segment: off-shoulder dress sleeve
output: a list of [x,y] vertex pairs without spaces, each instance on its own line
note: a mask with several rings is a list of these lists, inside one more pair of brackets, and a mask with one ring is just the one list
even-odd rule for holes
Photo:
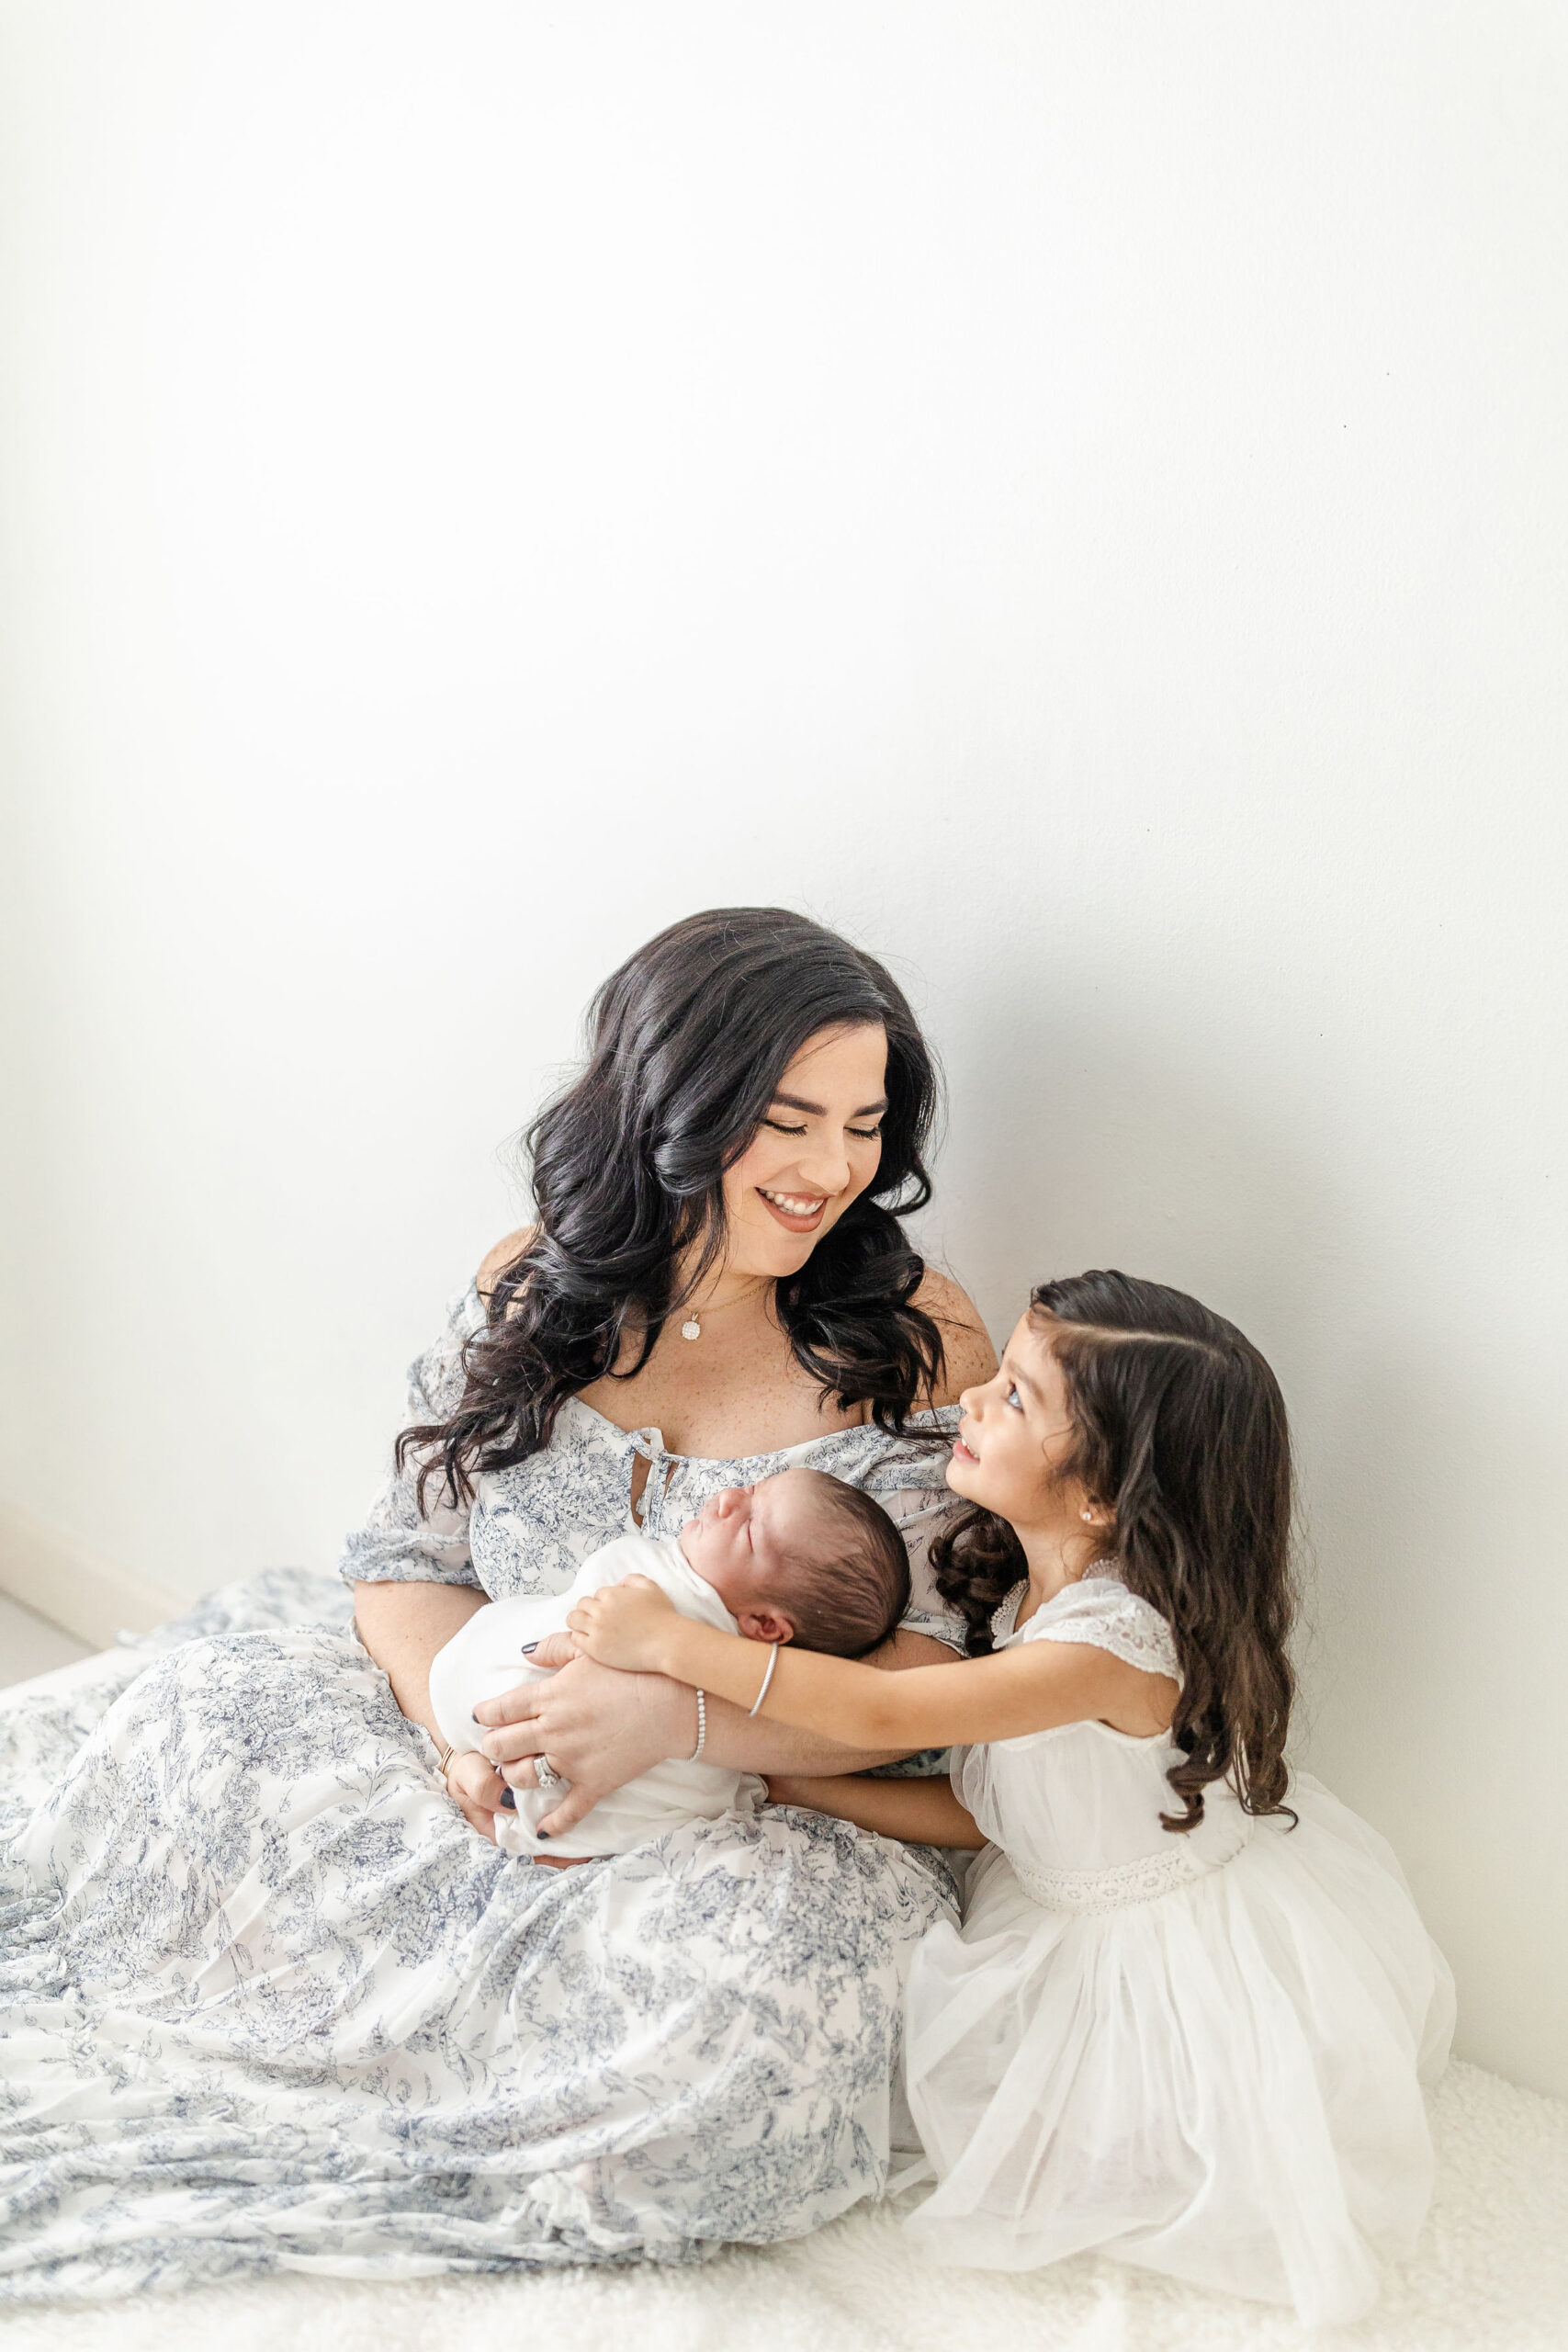
[[908,1554],[911,1581],[910,1605],[900,1622],[900,1630],[916,1632],[938,1640],[962,1656],[965,1653],[967,1630],[964,1619],[938,1591],[930,1557],[930,1544],[954,1514],[954,1503],[947,1491],[933,1498],[928,1490],[905,1490],[886,1498],[886,1506],[898,1524]]
[[[338,1569],[345,1582],[426,1581],[480,1588],[469,1551],[468,1505],[454,1508],[441,1500],[438,1476],[427,1486],[427,1512],[421,1514],[416,1491],[421,1459],[412,1455],[400,1471],[392,1464],[362,1526],[348,1536]],[[410,1366],[404,1427],[445,1419],[455,1408],[464,1389],[462,1349],[468,1337],[484,1327],[487,1316],[473,1285],[453,1306],[441,1336]]]
[[919,1437],[900,1438],[859,1428],[847,1435],[861,1442],[860,1459],[843,1473],[874,1495],[899,1527],[909,1556],[912,1596],[899,1630],[924,1634],[964,1654],[967,1630],[962,1614],[938,1592],[930,1558],[930,1544],[959,1507],[944,1478],[950,1446],[932,1440],[950,1440],[961,1417],[957,1407],[947,1407],[912,1416],[910,1426]]

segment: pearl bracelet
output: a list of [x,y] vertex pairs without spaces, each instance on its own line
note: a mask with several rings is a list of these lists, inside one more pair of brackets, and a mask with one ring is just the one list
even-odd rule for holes
[[694,1762],[702,1757],[706,1735],[705,1692],[698,1687],[695,1690],[697,1713],[697,1736],[696,1744],[688,1760]]

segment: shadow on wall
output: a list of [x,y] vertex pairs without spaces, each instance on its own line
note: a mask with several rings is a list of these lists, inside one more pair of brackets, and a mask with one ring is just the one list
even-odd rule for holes
[[[1236,1322],[1268,1356],[1280,1381],[1293,1421],[1301,1478],[1302,1613],[1295,1647],[1303,1679],[1303,1733],[1335,1687],[1334,1642],[1324,1640],[1320,1553],[1341,1533],[1334,1495],[1346,1413],[1346,1288],[1366,1294],[1356,1265],[1365,1247],[1353,1204],[1321,1165],[1312,1141],[1246,1100],[1201,1046],[1151,1046],[1089,1010],[1049,1019],[1002,1001],[976,1016],[972,1007],[951,1055],[951,1105],[933,1204],[919,1224],[926,1247],[971,1290],[999,1342],[1036,1282],[1100,1264],[1184,1288]],[[1398,1426],[1416,1405],[1391,1393],[1380,1400],[1379,1419]],[[1391,1536],[1400,1515],[1391,1498],[1384,1507]]]

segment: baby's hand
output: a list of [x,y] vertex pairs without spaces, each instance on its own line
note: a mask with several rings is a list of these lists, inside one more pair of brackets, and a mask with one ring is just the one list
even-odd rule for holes
[[496,1812],[506,1793],[506,1787],[481,1752],[467,1751],[453,1755],[444,1776],[448,1793],[458,1806],[472,1827],[494,1840]]
[[566,1620],[581,1653],[602,1664],[629,1670],[658,1670],[658,1653],[676,1611],[665,1593],[649,1578],[636,1573],[578,1603]]

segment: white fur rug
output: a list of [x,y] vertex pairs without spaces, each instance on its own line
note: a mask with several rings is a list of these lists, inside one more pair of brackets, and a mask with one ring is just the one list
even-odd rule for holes
[[1302,2345],[1350,2352],[1564,2352],[1568,2345],[1568,2104],[1518,2089],[1474,2067],[1456,2063],[1433,2098],[1440,2170],[1438,2191],[1417,2257],[1390,2280],[1379,2312],[1352,2328],[1311,2334],[1280,2312],[1086,2258],[1026,2277],[931,2268],[906,2252],[895,2207],[860,2211],[808,2239],[769,2250],[732,2249],[699,2269],[573,2270],[520,2277],[445,2275],[395,2285],[288,2275],[125,2303],[13,2308],[0,2324],[2,2352],[1275,2352]]

